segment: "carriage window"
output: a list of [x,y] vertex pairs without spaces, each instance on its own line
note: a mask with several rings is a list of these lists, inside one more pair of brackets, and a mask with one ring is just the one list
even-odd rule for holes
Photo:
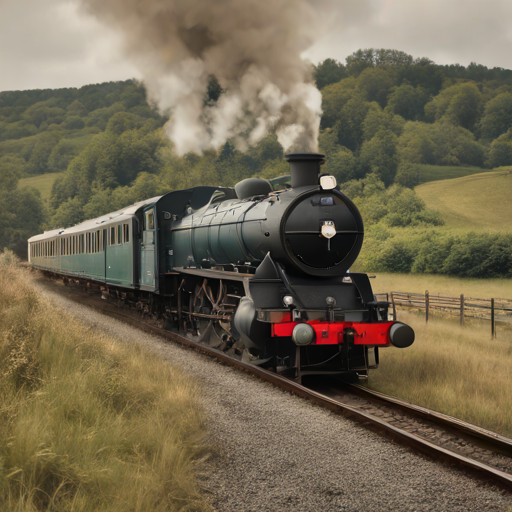
[[150,230],[154,229],[154,214],[153,210],[146,212],[145,217],[145,228],[146,230]]
[[115,245],[115,231],[116,233],[115,227],[111,227],[110,232],[110,245]]
[[124,243],[129,243],[130,240],[129,235],[129,226],[128,224],[124,224],[123,226],[124,232]]
[[117,242],[118,244],[122,244],[123,243],[122,232],[122,226],[120,223],[117,227]]

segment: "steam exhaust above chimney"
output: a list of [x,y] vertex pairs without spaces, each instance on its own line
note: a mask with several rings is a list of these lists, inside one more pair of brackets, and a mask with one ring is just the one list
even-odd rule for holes
[[285,157],[290,164],[291,172],[291,184],[292,188],[296,188],[308,186],[314,186],[318,185],[318,178],[320,171],[320,166],[325,163],[325,155],[313,153],[295,153],[293,154],[289,154]]

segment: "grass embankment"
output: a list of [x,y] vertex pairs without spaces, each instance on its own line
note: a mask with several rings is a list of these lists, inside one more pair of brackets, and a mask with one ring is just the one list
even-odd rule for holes
[[462,177],[474,174],[486,172],[485,169],[478,167],[445,166],[429,165],[418,165],[420,172],[420,176],[419,180],[421,184],[434,181],[444,180]]
[[461,278],[428,274],[400,274],[382,273],[371,273],[377,277],[371,280],[372,287],[375,293],[382,293],[394,291],[417,293],[423,293],[427,290],[432,294],[438,294],[456,297],[463,293],[466,297],[481,298],[505,298],[512,299],[512,279],[477,279]]
[[506,233],[512,233],[512,202],[510,198],[512,194],[512,168],[499,168],[494,171],[471,175],[460,178],[427,183],[415,188],[416,193],[424,200],[428,207],[439,211],[442,215],[445,225],[444,229],[463,231],[488,231]]
[[512,338],[490,339],[488,327],[475,325],[463,328],[447,320],[436,320],[426,325],[424,317],[411,313],[399,311],[399,319],[413,327],[416,333],[416,342],[408,349],[385,349],[380,352],[381,362],[379,369],[371,373],[368,384],[371,388],[479,425],[512,438],[512,373],[510,369],[512,358]]
[[26,186],[30,186],[35,188],[40,191],[42,199],[47,199],[50,197],[53,184],[58,176],[62,175],[64,173],[50,173],[27,178],[23,178],[19,180],[18,187],[21,188]]
[[200,510],[205,508],[194,477],[200,458],[205,454],[202,415],[198,402],[199,388],[186,375],[137,347],[120,345],[113,339],[98,333],[46,303],[31,287],[28,274],[0,254],[0,510],[19,511],[141,511]]

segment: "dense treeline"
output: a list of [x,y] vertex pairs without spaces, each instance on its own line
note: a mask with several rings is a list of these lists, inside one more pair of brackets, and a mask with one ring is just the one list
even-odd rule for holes
[[[144,87],[133,81],[85,86],[79,89],[0,92],[0,178],[12,185],[0,193],[0,245],[20,249],[24,237],[44,227],[67,226],[147,197],[198,184],[234,185],[237,181],[252,176],[273,177],[289,173],[282,149],[273,134],[243,154],[229,141],[217,152],[177,157],[163,133],[166,118],[148,104]],[[401,51],[366,49],[350,54],[344,65],[330,58],[314,67],[313,76],[323,96],[323,113],[319,146],[329,159],[325,170],[335,175],[349,195],[355,198],[368,225],[381,226],[387,232],[443,224],[438,215],[426,209],[411,189],[419,182],[418,164],[494,167],[512,164],[512,71],[473,64],[440,66],[425,58],[416,59]],[[48,173],[62,172],[54,184],[50,199],[44,208],[35,191],[18,191],[16,185],[19,177]],[[29,194],[38,214],[28,228],[21,215],[32,215],[13,205],[20,202],[19,194]],[[216,102],[223,92],[213,77],[204,102]],[[420,268],[411,264],[392,267],[416,271]],[[383,266],[367,260],[372,269]]]

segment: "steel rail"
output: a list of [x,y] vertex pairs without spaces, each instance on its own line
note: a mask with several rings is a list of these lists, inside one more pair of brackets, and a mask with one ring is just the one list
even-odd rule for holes
[[[87,305],[101,313],[116,317],[134,327],[192,349],[197,352],[215,359],[228,366],[242,370],[295,395],[306,399],[340,415],[355,421],[376,432],[398,443],[409,447],[433,459],[456,465],[485,480],[496,483],[512,492],[512,475],[479,461],[438,445],[422,437],[395,426],[371,414],[277,374],[256,366],[242,362],[214,348],[200,344],[175,332],[169,331],[148,322],[141,322],[139,314],[135,317],[111,302],[99,302],[91,297]],[[482,428],[451,417],[360,386],[352,384],[349,388],[356,393],[402,409],[448,428],[480,439],[500,453],[505,453],[508,457],[512,457],[512,440]],[[79,303],[84,304],[82,295]]]

